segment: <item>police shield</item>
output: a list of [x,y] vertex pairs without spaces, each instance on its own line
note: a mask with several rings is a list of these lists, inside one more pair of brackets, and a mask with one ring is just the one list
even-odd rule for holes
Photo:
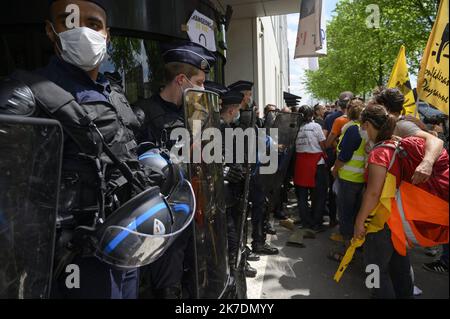
[[16,116],[0,116],[0,294],[0,298],[22,299],[29,298],[49,298],[52,272],[55,232],[62,152],[63,135],[62,130],[58,122],[51,120],[27,118]]
[[273,134],[277,135],[276,139],[278,152],[278,166],[276,171],[272,174],[259,174],[258,178],[261,183],[262,184],[269,203],[274,203],[279,195],[279,190],[284,181],[289,169],[295,150],[295,142],[301,121],[301,114],[275,111],[272,111],[268,113],[265,125],[266,130],[269,137]]
[[195,298],[207,298],[216,299],[222,297],[227,287],[230,277],[227,254],[227,228],[225,206],[222,155],[221,143],[215,144],[221,142],[220,129],[219,99],[217,94],[207,91],[186,90],[184,97],[185,124],[190,136],[189,147],[190,160],[185,161],[188,175],[196,197],[196,204],[194,231],[195,244],[193,248],[196,287]]

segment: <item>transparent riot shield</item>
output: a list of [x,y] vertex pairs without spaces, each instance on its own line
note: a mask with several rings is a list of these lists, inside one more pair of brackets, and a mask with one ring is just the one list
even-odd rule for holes
[[262,184],[269,203],[273,203],[278,200],[279,190],[287,175],[290,164],[295,152],[295,143],[301,121],[301,114],[297,113],[291,113],[275,111],[272,111],[268,113],[265,125],[267,135],[271,136],[271,129],[275,129],[278,130],[277,138],[278,158],[278,168],[274,174],[269,174],[259,175],[258,178]]
[[25,118],[16,116],[0,116],[0,298],[20,299],[49,297],[51,282],[59,185],[62,156],[63,135],[62,130],[57,121],[42,119]]
[[[221,147],[219,101],[217,94],[207,91],[186,90],[184,98],[185,124],[190,136],[190,160],[186,164],[188,173],[196,198],[196,209],[193,226],[195,244],[192,248],[195,266],[195,280],[196,287],[195,298],[210,298],[214,299],[221,298],[227,287],[230,277],[228,262],[227,233],[227,227],[224,194],[222,151]],[[215,149],[211,148],[215,142],[219,143]],[[216,155],[215,160],[211,158]]]

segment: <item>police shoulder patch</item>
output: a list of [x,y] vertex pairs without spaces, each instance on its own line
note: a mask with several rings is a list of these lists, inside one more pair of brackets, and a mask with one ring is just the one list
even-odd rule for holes
[[166,230],[164,225],[160,220],[156,219],[154,219],[154,224],[153,235],[164,235],[166,234]]

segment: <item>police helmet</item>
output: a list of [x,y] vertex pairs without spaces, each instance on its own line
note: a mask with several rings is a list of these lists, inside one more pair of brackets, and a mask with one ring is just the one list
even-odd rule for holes
[[170,156],[164,152],[157,148],[152,148],[139,156],[139,160],[146,170],[157,173],[163,180],[160,185],[161,193],[165,195],[169,194],[173,186],[177,184],[177,182],[180,178],[184,178],[184,173],[180,167],[174,164],[170,160]]
[[[170,246],[180,233],[190,225],[193,219],[196,207],[195,196],[191,184],[185,179],[181,170],[174,169],[174,174],[178,175],[176,182],[167,196],[161,194],[159,187],[150,188],[130,200],[113,213],[97,231],[96,236],[97,243],[95,251],[96,256],[105,262],[121,268],[134,268],[147,265],[157,260]],[[171,165],[176,168],[176,165]]]

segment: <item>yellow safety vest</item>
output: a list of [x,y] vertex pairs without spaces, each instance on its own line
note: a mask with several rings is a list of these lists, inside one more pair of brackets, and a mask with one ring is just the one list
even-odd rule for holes
[[[365,147],[366,143],[363,138],[358,149],[354,152],[352,157],[350,161],[346,162],[344,166],[338,171],[338,175],[340,179],[356,183],[365,183],[364,174],[365,170],[366,156]],[[360,123],[354,122],[348,125],[342,133],[337,149],[338,155],[339,155],[341,143],[346,132],[349,127],[355,126],[360,127]]]

